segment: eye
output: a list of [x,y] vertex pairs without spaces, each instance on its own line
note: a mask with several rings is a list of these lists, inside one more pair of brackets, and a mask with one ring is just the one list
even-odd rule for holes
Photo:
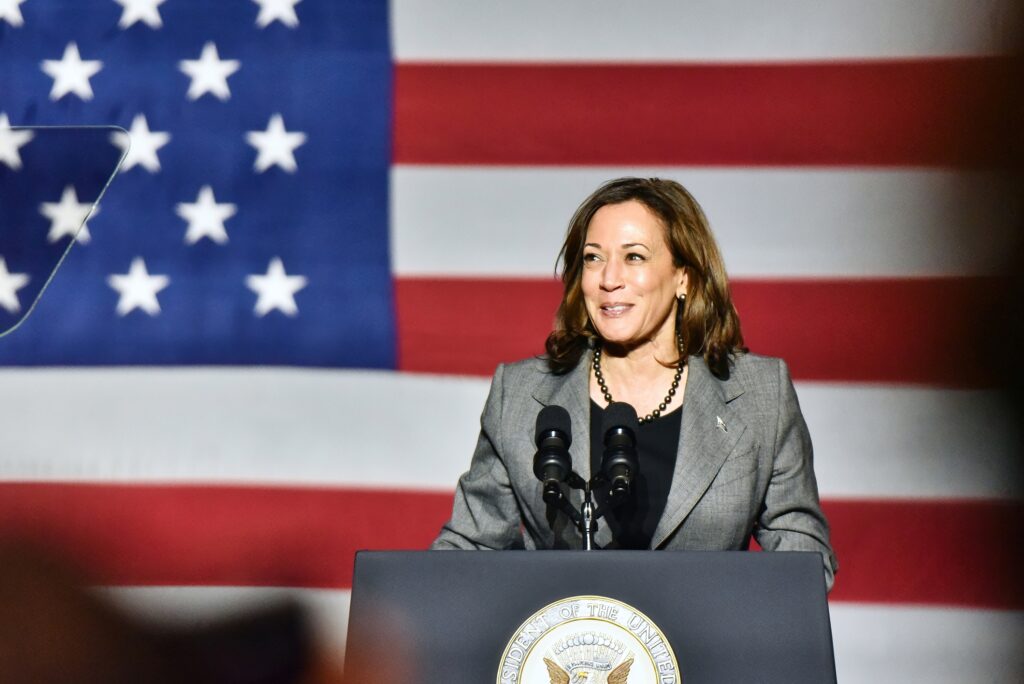
[[631,252],[626,255],[626,260],[630,262],[641,262],[646,260],[645,256],[639,253]]
[[586,252],[583,256],[583,261],[586,263],[595,262],[600,260],[600,256],[594,252]]

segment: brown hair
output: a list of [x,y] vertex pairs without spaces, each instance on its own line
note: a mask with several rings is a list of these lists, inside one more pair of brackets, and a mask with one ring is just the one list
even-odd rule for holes
[[564,372],[574,367],[587,349],[598,341],[598,335],[586,311],[581,284],[584,249],[588,227],[595,213],[603,206],[635,200],[647,207],[663,224],[675,266],[687,268],[688,290],[685,305],[677,307],[676,330],[681,335],[685,354],[702,354],[709,368],[719,377],[728,377],[730,355],[745,352],[738,314],[732,302],[723,261],[702,209],[686,189],[677,182],[653,178],[621,178],[606,182],[583,202],[572,217],[559,257],[562,264],[563,297],[556,316],[555,327],[546,340],[547,360],[552,372]]

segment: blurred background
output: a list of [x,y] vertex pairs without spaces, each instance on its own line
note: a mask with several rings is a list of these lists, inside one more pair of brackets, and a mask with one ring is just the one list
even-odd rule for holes
[[[787,359],[815,445],[815,468],[841,569],[829,601],[840,682],[1018,682],[1024,669],[1024,596],[1018,575],[1022,495],[1019,450],[1020,388],[1020,18],[1011,0],[945,0],[789,2],[520,2],[276,0],[0,0],[0,324],[14,325],[40,293],[47,269],[77,240],[31,316],[0,344],[0,534],[7,543],[43,547],[125,615],[174,629],[202,629],[285,598],[303,609],[327,660],[343,656],[353,553],[358,549],[425,549],[449,514],[454,483],[468,464],[493,367],[541,351],[559,298],[554,259],[573,208],[603,180],[629,174],[677,179],[701,201],[723,250],[750,350]],[[123,136],[108,130],[83,136],[71,163],[53,152],[51,133],[10,128],[69,124],[121,125],[133,140],[120,171],[101,198],[102,172],[125,148]]]

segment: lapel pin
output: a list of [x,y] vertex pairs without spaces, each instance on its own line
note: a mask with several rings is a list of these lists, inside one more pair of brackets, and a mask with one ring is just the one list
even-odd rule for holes
[[728,432],[726,426],[724,422],[721,418],[720,416],[716,416],[717,424],[717,428],[724,432]]

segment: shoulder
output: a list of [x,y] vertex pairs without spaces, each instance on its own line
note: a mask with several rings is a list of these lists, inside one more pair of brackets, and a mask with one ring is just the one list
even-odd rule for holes
[[730,373],[728,378],[720,381],[728,394],[747,394],[748,398],[755,397],[760,400],[775,401],[791,383],[788,368],[784,360],[780,358],[750,353],[740,353],[733,357],[730,363]]
[[501,377],[503,383],[509,383],[519,386],[533,386],[560,382],[567,374],[554,373],[549,367],[545,357],[534,356],[515,362],[500,364],[495,373],[496,377]]
[[[481,418],[483,427],[497,443],[501,443],[504,435],[532,434],[528,426],[534,424],[538,411],[550,402],[553,397],[560,396],[570,385],[566,376],[553,373],[543,358],[533,357],[521,361],[501,364],[496,369]],[[532,439],[527,442],[532,445]]]
[[749,354],[737,355],[734,367],[733,379],[743,385],[744,404],[769,419],[773,416],[779,420],[801,415],[799,401],[786,362],[780,358]]
[[779,376],[789,373],[785,363],[781,358],[749,353],[737,353],[730,362],[730,380],[736,379],[748,382],[752,381],[773,380],[777,385]]
[[551,375],[546,360],[542,357],[534,356],[514,362],[500,364],[499,368],[507,376]]
[[567,373],[557,373],[552,371],[543,357],[532,357],[521,361],[498,365],[491,388],[491,396],[502,401],[506,405],[525,405],[534,406],[528,400],[535,400],[545,406],[552,401],[556,403],[566,400],[565,392],[573,392],[576,388],[585,393],[588,364],[581,362]]

